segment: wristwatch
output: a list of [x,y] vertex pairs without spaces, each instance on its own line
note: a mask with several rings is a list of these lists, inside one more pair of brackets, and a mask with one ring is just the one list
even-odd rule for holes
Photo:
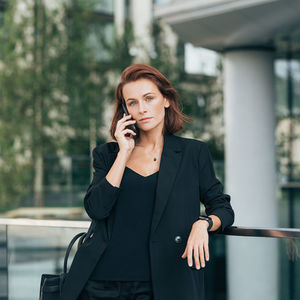
[[213,225],[213,222],[211,217],[205,216],[200,216],[199,215],[198,220],[206,220],[209,224],[208,229],[207,227],[207,231],[209,231]]

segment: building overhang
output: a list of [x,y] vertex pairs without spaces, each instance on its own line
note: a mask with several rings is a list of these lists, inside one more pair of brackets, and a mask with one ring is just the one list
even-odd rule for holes
[[233,48],[274,47],[278,41],[291,39],[293,42],[293,51],[300,51],[300,0],[192,0],[178,1],[174,0],[167,4],[156,4],[154,8],[154,17],[162,19],[169,24],[183,41],[192,43],[193,45],[203,47],[217,51],[224,51]]

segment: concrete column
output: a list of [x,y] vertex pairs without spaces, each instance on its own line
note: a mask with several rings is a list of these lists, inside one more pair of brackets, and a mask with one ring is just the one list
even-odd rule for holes
[[125,0],[114,0],[114,21],[116,32],[116,34],[120,37],[122,36],[124,32],[125,18]]
[[[232,204],[236,214],[235,225],[240,226],[263,227],[277,227],[276,161],[275,154],[275,108],[273,58],[273,52],[269,50],[253,50],[232,50],[225,53],[224,75],[225,111],[225,126],[226,132],[225,145],[226,191],[232,196]],[[228,300],[274,300],[278,299],[278,240],[268,238],[238,237],[227,237],[227,244],[227,279],[229,295]]]
[[152,50],[151,31],[152,27],[153,9],[153,5],[152,0],[130,0],[130,13],[131,21],[133,25],[133,30],[135,38],[135,44],[132,48],[132,54],[136,55],[135,62],[142,62],[147,63],[149,59],[149,55],[151,55]]

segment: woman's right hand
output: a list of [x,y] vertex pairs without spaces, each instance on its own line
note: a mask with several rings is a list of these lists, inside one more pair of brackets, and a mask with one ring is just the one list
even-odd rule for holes
[[124,152],[130,155],[135,146],[135,142],[132,136],[128,137],[125,136],[125,134],[129,133],[132,135],[136,135],[136,133],[132,130],[126,127],[131,124],[135,124],[137,120],[129,120],[131,119],[131,115],[125,115],[125,113],[124,113],[122,118],[117,122],[115,134],[114,135],[118,143],[120,151]]

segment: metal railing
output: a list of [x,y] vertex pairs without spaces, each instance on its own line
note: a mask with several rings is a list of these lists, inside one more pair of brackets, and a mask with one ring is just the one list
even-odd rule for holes
[[[222,232],[218,233],[219,234],[235,236],[241,236],[262,237],[285,238],[289,238],[300,239],[300,229],[288,228],[274,228],[252,227],[234,226],[230,226]],[[0,218],[0,225],[28,226],[47,227],[58,227],[65,228],[63,227],[72,228],[81,228],[86,229],[90,226],[90,221],[79,221],[57,220],[48,220],[26,219],[16,219]]]
[[236,236],[243,236],[260,237],[264,237],[283,238],[294,238],[299,239],[300,237],[300,229],[288,228],[269,228],[253,227],[231,226],[219,234],[222,234]]

